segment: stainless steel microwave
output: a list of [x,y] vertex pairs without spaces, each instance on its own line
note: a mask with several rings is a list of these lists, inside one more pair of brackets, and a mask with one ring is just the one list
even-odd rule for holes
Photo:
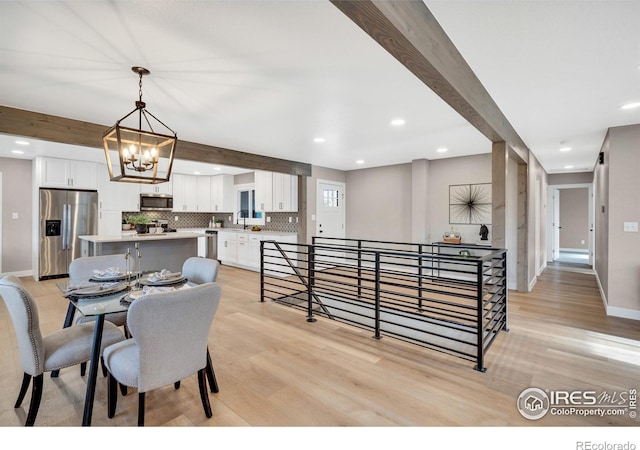
[[140,211],[169,211],[173,210],[173,199],[172,195],[167,194],[163,194],[142,193],[140,196]]

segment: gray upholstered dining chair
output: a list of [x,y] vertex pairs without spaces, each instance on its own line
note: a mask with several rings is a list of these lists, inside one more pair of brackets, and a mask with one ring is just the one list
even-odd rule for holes
[[[44,373],[79,364],[90,360],[94,335],[94,325],[89,323],[63,329],[43,337],[40,328],[37,304],[19,279],[14,276],[8,275],[0,278],[0,294],[6,305],[12,320],[18,344],[23,374],[23,382],[17,399],[14,408],[20,407],[33,378],[30,406],[26,420],[25,426],[33,426],[37,415],[42,396]],[[124,334],[118,327],[110,323],[105,323],[102,339],[102,348],[124,340]]]
[[[74,259],[69,265],[69,278],[71,283],[78,283],[89,280],[95,275],[93,270],[105,270],[111,268],[118,268],[122,270],[126,270],[126,262],[125,254],[115,254],[113,255],[85,256]],[[125,312],[109,313],[105,315],[105,321],[109,321],[117,326],[124,326],[125,336],[128,336],[128,331],[126,325],[126,310]],[[95,321],[95,317],[85,317],[76,311],[73,319],[73,323],[78,324]],[[83,377],[85,375],[87,364],[82,362],[80,370]]]
[[201,284],[209,282],[215,282],[217,279],[219,264],[218,260],[200,257],[190,257],[183,263],[182,274],[188,281],[194,284]]
[[[216,282],[219,268],[219,262],[213,259],[198,257],[190,257],[183,263],[182,274],[191,284],[201,284],[211,282]],[[207,375],[211,392],[216,393],[220,392],[213,366],[209,350],[207,347]],[[179,388],[180,382],[176,382],[176,388]]]
[[[125,254],[90,256],[76,258],[69,264],[69,278],[72,283],[77,283],[88,280],[94,276],[94,270],[103,270],[111,268],[118,268],[122,270],[126,270],[126,263]],[[105,320],[113,323],[118,326],[126,326],[126,312],[120,312],[118,313],[105,314]],[[77,312],[73,322],[77,324],[96,320],[95,317],[84,317]]]
[[117,401],[117,383],[138,389],[138,426],[144,426],[145,402],[145,393],[180,380],[197,373],[201,399],[206,417],[210,418],[212,414],[206,384],[206,351],[209,331],[221,298],[221,287],[215,283],[207,283],[197,286],[166,292],[144,295],[134,301],[129,308],[127,319],[132,338],[107,347],[104,352],[104,362],[108,371],[108,417],[112,418],[115,414]]

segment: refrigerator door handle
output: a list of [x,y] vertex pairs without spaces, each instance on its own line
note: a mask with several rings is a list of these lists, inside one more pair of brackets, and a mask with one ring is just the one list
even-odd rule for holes
[[71,248],[71,204],[66,204],[67,210],[67,214],[65,218],[66,224],[66,250],[70,250]]
[[66,250],[67,246],[67,241],[66,243],[67,235],[67,204],[63,204],[62,207],[63,208],[62,213],[61,237],[62,243],[62,250]]

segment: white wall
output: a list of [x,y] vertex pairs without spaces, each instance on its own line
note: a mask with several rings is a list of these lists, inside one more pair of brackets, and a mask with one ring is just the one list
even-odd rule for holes
[[[32,241],[31,237],[32,231],[32,161],[23,159],[0,158],[0,170],[3,174],[2,207],[2,265],[2,272],[11,273],[21,276],[30,274],[32,270]],[[17,214],[18,219],[12,219],[13,213]]]
[[[616,315],[629,316],[640,320],[640,232],[624,232],[624,222],[640,222],[640,178],[638,174],[640,167],[640,153],[637,146],[640,141],[640,125],[610,128],[608,135],[608,231],[607,286],[608,284],[607,307],[608,313]],[[596,250],[596,255],[600,256],[600,251]],[[597,264],[598,270],[603,267]],[[603,275],[599,271],[599,278]]]
[[[405,242],[419,242],[428,243],[442,240],[443,233],[451,229],[449,221],[449,185],[491,183],[491,154],[433,160],[424,165],[424,160],[417,160],[410,164],[399,165],[352,171],[347,172],[346,180],[348,201],[347,220],[347,237]],[[474,243],[479,240],[480,225],[461,225],[457,224],[453,227],[462,234],[463,242]],[[490,231],[489,238],[491,240],[491,225],[487,224]],[[423,205],[429,205],[423,213]],[[426,226],[426,230],[415,228]]]
[[[453,228],[461,233],[463,242],[474,243],[479,240],[480,225],[475,224],[471,225],[449,224],[449,185],[472,184],[491,183],[492,160],[491,153],[471,156],[443,159],[430,161],[428,192],[429,209],[428,213],[429,221],[429,230],[428,241],[430,242],[442,240],[443,234]],[[487,224],[489,231],[489,240],[491,240],[492,225]]]
[[412,238],[411,231],[411,201],[412,197],[411,164],[403,164],[375,168],[350,171],[346,173],[347,204],[346,221],[346,238],[354,238],[402,242],[410,242]]

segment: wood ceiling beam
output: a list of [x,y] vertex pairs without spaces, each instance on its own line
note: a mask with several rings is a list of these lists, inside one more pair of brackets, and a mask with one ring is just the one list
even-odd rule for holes
[[329,0],[338,8],[447,103],[492,142],[508,142],[526,162],[529,149],[508,121],[422,0],[403,1],[387,0]]
[[[0,133],[26,137],[66,144],[95,148],[103,152],[102,134],[110,126],[97,124],[15,108],[0,105]],[[311,165],[304,163],[265,156],[208,145],[179,140],[176,152],[176,159],[185,160],[258,170],[262,170],[307,176],[311,176]]]

